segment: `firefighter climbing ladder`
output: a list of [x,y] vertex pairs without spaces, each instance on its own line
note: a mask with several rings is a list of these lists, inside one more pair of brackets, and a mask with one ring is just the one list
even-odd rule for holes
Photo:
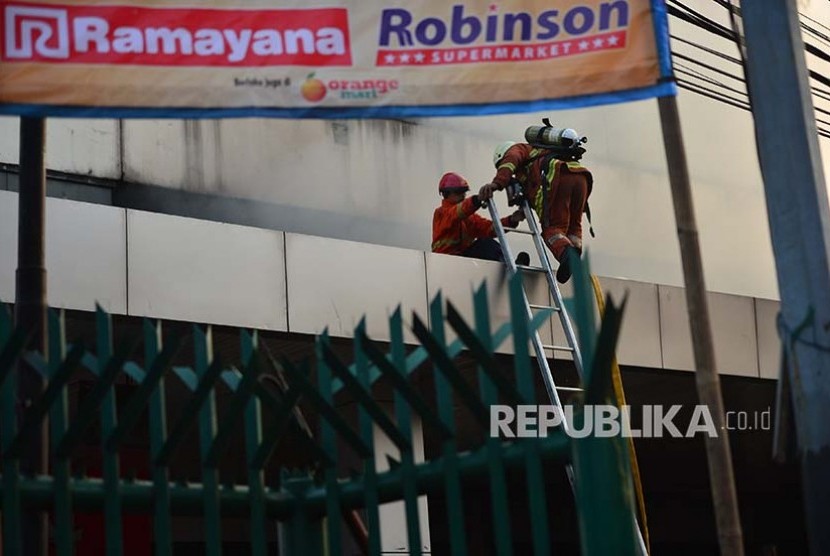
[[568,345],[544,344],[538,332],[532,335],[531,340],[550,401],[559,408],[561,404],[557,390],[573,390],[556,386],[546,355],[547,351],[571,353],[578,374],[581,380],[583,374],[582,359],[572,323],[564,306],[562,295],[554,276],[553,270],[533,211],[525,199],[521,199],[520,206],[525,215],[529,230],[515,229],[510,232],[531,235],[542,267],[517,265],[500,219],[497,207],[491,202],[488,206],[506,263],[510,269],[511,277],[521,270],[546,274],[545,275],[553,301],[553,306],[536,305],[529,303],[526,292],[524,298],[527,308],[528,316],[532,318],[534,309],[550,309],[558,314],[564,333]]
[[[489,202],[488,207],[506,264],[510,270],[510,275],[514,276],[520,271],[541,273],[545,275],[553,302],[552,306],[531,304],[525,290],[523,296],[529,320],[533,318],[533,310],[553,310],[559,317],[567,344],[563,345],[551,344],[544,344],[537,328],[530,337],[545,387],[552,404],[561,410],[562,406],[558,391],[572,391],[576,389],[557,386],[553,377],[546,352],[562,352],[571,353],[581,382],[583,378],[583,369],[582,358],[573,325],[564,304],[562,295],[555,278],[548,254],[535,213],[525,198],[520,196],[516,200],[524,214],[529,229],[511,229],[511,233],[531,235],[542,266],[538,267],[533,266],[517,265],[504,228],[501,223],[499,214],[494,202]],[[634,525],[637,541],[637,547],[641,556],[648,554],[640,527],[635,519]],[[565,469],[573,490],[575,487],[573,468],[569,463]],[[567,431],[568,423],[563,420],[562,426]]]

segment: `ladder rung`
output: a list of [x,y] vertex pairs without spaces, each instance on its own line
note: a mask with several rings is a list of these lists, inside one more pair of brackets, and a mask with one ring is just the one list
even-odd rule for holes
[[533,234],[535,233],[530,230],[520,229],[505,229],[505,231],[511,233],[515,233],[529,235],[535,235]]
[[546,273],[546,270],[542,267],[529,266],[521,265],[516,265],[518,269],[535,272]]
[[583,388],[577,387],[555,386],[556,390],[566,391],[571,392],[583,392],[584,390]]
[[574,351],[572,347],[566,346],[560,346],[548,344],[543,344],[542,347],[543,349],[548,350],[559,351],[572,352]]
[[560,310],[558,307],[546,305],[532,304],[528,304],[531,309],[551,309],[558,312]]

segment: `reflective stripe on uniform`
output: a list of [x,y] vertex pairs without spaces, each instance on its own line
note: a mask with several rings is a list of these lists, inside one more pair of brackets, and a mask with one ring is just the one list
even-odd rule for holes
[[545,191],[550,189],[550,185],[553,181],[555,179],[557,166],[556,164],[557,160],[552,158],[549,164],[552,169],[549,174],[545,174],[545,183],[542,183],[537,191],[534,201],[534,207],[540,218],[544,219],[544,208],[543,204]]
[[436,241],[432,243],[432,250],[434,251],[440,248],[459,244],[461,243],[461,239],[451,238],[447,238],[445,239],[441,239]]
[[556,241],[558,241],[562,239],[568,239],[566,235],[561,233],[556,233],[558,234],[554,234],[545,240],[549,245],[553,245]]
[[[557,159],[551,159],[549,167],[553,167],[546,176],[545,183],[542,183],[537,191],[534,201],[534,208],[539,215],[543,218],[543,202],[545,190],[549,191],[553,182],[556,177],[557,165]],[[566,163],[568,169],[573,171],[588,170],[577,161],[558,161]]]

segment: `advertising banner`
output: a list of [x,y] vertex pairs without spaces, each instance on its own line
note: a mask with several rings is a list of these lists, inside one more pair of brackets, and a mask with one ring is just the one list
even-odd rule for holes
[[577,107],[676,94],[670,71],[666,14],[662,0],[506,0],[446,2],[442,0],[203,0],[199,2],[179,0],[0,0],[0,113],[45,116],[197,118],[259,116],[331,118],[366,117],[416,117],[488,114]]

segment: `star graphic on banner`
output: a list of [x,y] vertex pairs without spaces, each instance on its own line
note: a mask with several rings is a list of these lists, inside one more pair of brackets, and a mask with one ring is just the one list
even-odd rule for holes
[[400,62],[403,63],[409,63],[410,57],[411,56],[407,53],[403,53],[405,54],[400,55]]
[[420,63],[424,61],[425,57],[425,55],[421,52],[419,52],[414,55],[414,57],[416,62]]
[[393,64],[395,61],[395,56],[392,54],[387,54],[384,59],[385,63],[388,64]]
[[607,40],[609,44],[609,45],[614,46],[618,43],[619,40],[617,36],[615,35],[611,35]]
[[489,6],[489,11],[494,12],[498,10],[498,5],[494,3],[491,3]]
[[579,43],[579,49],[582,50],[587,50],[591,44],[587,41],[584,40]]
[[594,48],[600,48],[604,45],[604,41],[602,38],[598,38],[594,40],[593,43]]

